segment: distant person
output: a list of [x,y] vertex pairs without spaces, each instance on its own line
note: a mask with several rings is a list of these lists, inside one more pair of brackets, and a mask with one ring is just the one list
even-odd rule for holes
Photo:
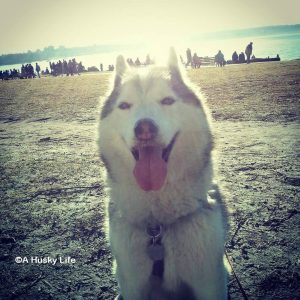
[[59,60],[57,64],[57,69],[58,75],[64,76],[63,75],[63,64],[61,60]]
[[236,51],[234,51],[234,53],[232,55],[232,62],[234,63],[238,63],[238,55]]
[[142,64],[141,63],[139,59],[138,57],[135,62],[135,66],[139,66],[138,67]]
[[133,67],[134,63],[132,59],[133,58],[129,58],[128,57],[127,62],[131,67],[132,65]]
[[83,67],[81,60],[78,64],[78,68],[77,66],[78,72],[78,74],[79,76],[81,72],[82,73],[85,69],[84,65]]
[[73,69],[73,65],[71,59],[69,59],[67,68],[68,68],[69,73],[68,74],[72,76],[74,75]]
[[147,54],[145,63],[146,65],[150,65],[151,63],[150,55],[148,54]]
[[35,68],[38,76],[40,79],[40,71],[41,69],[38,63],[36,61],[36,65]]
[[220,49],[217,54],[215,56],[215,62],[217,67],[221,67],[225,66],[225,60],[224,55]]
[[180,54],[180,60],[182,64],[185,64],[182,56]]
[[24,78],[26,77],[26,72],[24,64],[22,64],[21,69],[21,77]]
[[245,53],[247,57],[247,62],[249,65],[250,61],[250,58],[252,54],[253,46],[252,47],[253,43],[251,41],[247,46],[245,50]]
[[33,66],[30,64],[25,65],[27,66],[27,72],[26,70],[27,74],[27,78],[33,78],[35,77],[34,70]]
[[53,64],[50,60],[49,62],[49,65],[51,73],[52,75],[54,72],[54,62]]
[[103,64],[101,62],[100,67],[100,71],[103,72]]
[[76,73],[78,74],[78,70],[77,66],[78,68],[78,63],[77,63],[75,58],[73,58],[72,61],[72,68],[73,74],[77,74]]
[[8,70],[3,70],[5,71],[1,71],[1,80],[3,81],[4,80],[8,80],[9,76]]
[[8,70],[4,70],[2,76],[2,80],[8,80],[8,79],[9,73],[8,75]]
[[24,67],[24,78],[27,78],[25,79],[29,78],[29,73],[28,66],[29,66],[27,63]]
[[68,76],[69,75],[68,64],[66,60],[64,58],[62,64],[63,74],[66,74]]
[[200,57],[198,57],[197,53],[194,53],[192,60],[193,64],[192,67],[195,68],[200,68],[201,64]]
[[188,66],[190,64],[192,67],[192,56],[190,48],[189,47],[186,51],[187,61],[186,66]]
[[244,51],[243,53],[242,51],[239,55],[239,63],[245,63],[246,62],[245,57]]

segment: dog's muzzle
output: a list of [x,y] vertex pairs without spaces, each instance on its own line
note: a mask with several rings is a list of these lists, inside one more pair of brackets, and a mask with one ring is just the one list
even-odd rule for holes
[[151,119],[146,118],[138,121],[134,129],[134,133],[136,138],[136,145],[131,150],[136,162],[133,173],[138,184],[144,191],[160,190],[164,184],[167,174],[167,165],[169,157],[177,136],[177,132],[174,136],[169,144],[165,148],[158,140],[159,129],[155,122]]

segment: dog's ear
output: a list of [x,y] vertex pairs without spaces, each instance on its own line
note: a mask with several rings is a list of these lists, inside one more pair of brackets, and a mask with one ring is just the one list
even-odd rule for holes
[[169,53],[168,67],[170,71],[171,78],[181,78],[181,72],[178,64],[178,60],[177,55],[175,51],[174,47],[171,47]]
[[181,68],[178,63],[178,59],[175,51],[174,48],[170,48],[168,67],[170,74],[171,80],[170,80],[172,87],[173,91],[181,98],[183,102],[194,105],[196,107],[201,105],[199,99],[193,90],[185,83],[187,79],[185,78],[184,74],[185,72],[181,73]]
[[127,68],[127,64],[124,57],[121,55],[119,55],[116,60],[116,75],[122,77],[122,76],[125,72]]
[[122,77],[126,71],[128,67],[124,57],[123,55],[119,55],[117,58],[116,65],[116,76],[118,76]]
[[178,68],[178,61],[175,49],[173,48],[175,47],[171,47],[169,51],[169,57],[168,64],[169,68]]
[[114,81],[115,86],[119,85],[121,82],[121,80],[128,67],[128,66],[123,56],[121,55],[119,55],[116,60],[116,66],[115,79],[115,83]]

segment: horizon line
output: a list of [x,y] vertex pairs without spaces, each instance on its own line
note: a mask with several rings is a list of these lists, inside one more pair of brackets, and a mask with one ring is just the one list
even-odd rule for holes
[[[54,49],[58,49],[61,47],[66,49],[79,48],[103,47],[105,46],[120,47],[133,46],[139,44],[141,44],[141,42],[131,43],[122,43],[115,41],[108,41],[107,43],[99,44],[80,45],[67,46],[67,47],[63,45],[49,45],[43,46],[43,48],[42,49],[38,48],[34,50],[32,48],[30,49],[24,50],[23,52],[19,52],[1,53],[0,56],[19,54],[24,54],[30,52],[28,51],[35,52],[39,50],[42,51],[47,48],[50,47],[54,47]],[[188,39],[193,39],[198,38],[201,36],[208,37],[209,35],[225,33],[232,33],[241,32],[249,30],[256,30],[265,28],[294,27],[299,27],[299,31],[300,29],[300,23],[297,23],[293,24],[284,24],[272,25],[260,26],[241,28],[235,29],[231,29],[219,30],[204,32],[195,35],[191,35]]]

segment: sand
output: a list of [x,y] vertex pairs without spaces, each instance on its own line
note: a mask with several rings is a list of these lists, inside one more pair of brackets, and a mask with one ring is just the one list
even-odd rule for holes
[[[96,131],[99,113],[99,95],[104,96],[109,85],[110,74],[95,73],[72,77],[45,77],[40,79],[7,81],[0,82],[0,199],[0,268],[1,280],[0,299],[112,299],[117,290],[116,283],[110,270],[112,258],[104,236],[103,223],[105,194],[102,175],[103,167],[98,158],[96,143]],[[202,89],[212,114],[219,174],[224,187],[230,214],[230,226],[226,247],[228,255],[244,290],[250,299],[298,299],[300,292],[299,179],[299,137],[300,61],[281,62],[228,66],[224,68],[204,68],[188,71],[191,80]],[[232,299],[243,299],[235,279],[232,275],[229,279],[229,292]],[[58,258],[57,262],[38,262],[37,258]],[[22,263],[15,263],[16,257],[21,257]]]

